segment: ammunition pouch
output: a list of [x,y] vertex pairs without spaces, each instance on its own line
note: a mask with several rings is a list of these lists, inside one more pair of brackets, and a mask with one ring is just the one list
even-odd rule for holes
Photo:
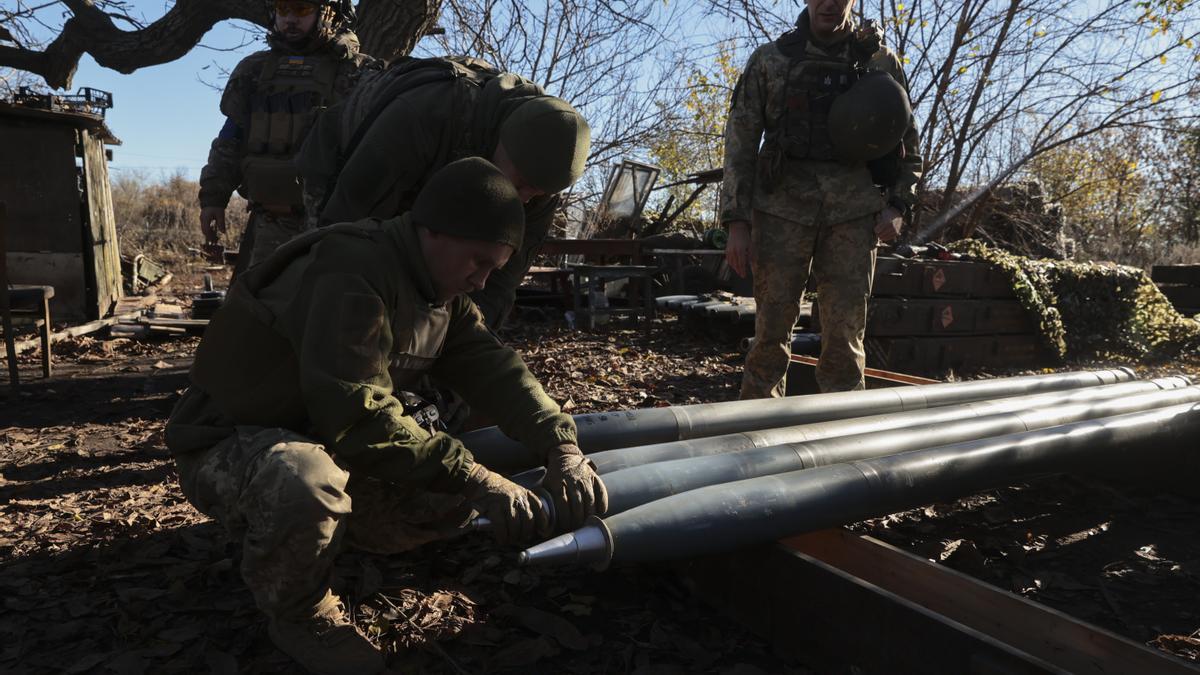
[[302,192],[297,170],[291,157],[279,157],[259,155],[249,155],[242,161],[242,184],[240,192],[251,202],[275,206],[301,206],[303,202]]

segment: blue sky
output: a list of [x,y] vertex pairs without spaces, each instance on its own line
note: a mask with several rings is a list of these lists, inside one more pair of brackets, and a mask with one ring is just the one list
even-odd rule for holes
[[[181,171],[190,178],[196,179],[206,160],[209,146],[224,120],[218,109],[220,94],[212,85],[224,86],[224,74],[232,70],[239,60],[254,51],[265,48],[261,29],[243,22],[222,22],[214,27],[185,57],[169,63],[142,69],[127,75],[100,67],[89,55],[83,55],[72,88],[88,86],[112,92],[115,106],[107,114],[109,126],[124,144],[113,149],[114,159],[110,167],[115,171],[140,171],[153,178]],[[161,17],[168,3],[163,0],[132,0],[130,14],[147,24]],[[40,18],[49,25],[61,24],[56,8],[39,13]],[[689,19],[696,40],[705,33],[697,16]],[[437,42],[428,39],[417,48],[437,49]],[[41,37],[48,40],[55,36],[48,30]]]
[[[222,69],[229,72],[243,56],[263,47],[261,40],[230,51],[217,51],[213,48],[232,49],[247,41],[249,25],[223,21],[208,33],[200,45],[181,59],[165,64],[142,69],[128,75],[102,68],[87,54],[82,60],[73,82],[74,87],[89,86],[113,93],[114,107],[107,114],[108,125],[124,143],[113,149],[114,159],[110,166],[116,171],[129,170],[144,171],[152,177],[181,170],[191,178],[197,178],[206,159],[209,145],[224,121],[218,109],[220,93],[208,84],[224,84]],[[134,4],[151,20],[162,14],[162,0],[140,0]]]

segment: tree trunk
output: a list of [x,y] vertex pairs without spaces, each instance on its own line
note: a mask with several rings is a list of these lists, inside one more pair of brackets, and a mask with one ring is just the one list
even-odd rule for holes
[[355,31],[360,39],[363,51],[378,58],[389,60],[411,53],[419,40],[433,31],[441,10],[442,0],[361,0],[358,7],[358,19]]
[[[69,89],[81,55],[88,53],[103,67],[127,74],[144,67],[170,62],[187,54],[216,23],[238,18],[266,27],[269,19],[266,3],[261,0],[177,0],[163,16],[142,29],[129,31],[118,29],[110,16],[88,0],[61,0],[73,14],[65,23],[59,36],[43,51],[0,45],[0,67],[12,67],[41,76],[51,88]],[[358,31],[366,53],[389,59],[410,52],[420,38],[432,30],[440,10],[441,0],[360,0]]]

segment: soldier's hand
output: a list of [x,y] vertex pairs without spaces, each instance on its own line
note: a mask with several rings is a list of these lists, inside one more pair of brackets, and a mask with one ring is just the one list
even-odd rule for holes
[[548,536],[551,531],[550,516],[543,507],[541,500],[532,492],[477,464],[467,478],[467,486],[463,496],[482,514],[493,522],[492,532],[497,542],[503,545],[528,541],[536,534]]
[[903,215],[895,207],[887,206],[877,214],[874,231],[879,240],[886,242],[892,241],[899,237],[903,227]]
[[608,509],[607,489],[595,469],[594,465],[575,444],[564,444],[551,451],[546,466],[546,474],[542,483],[544,489],[549,492],[554,505],[558,530],[577,530],[590,515],[603,515]]
[[207,244],[213,244],[218,242],[220,235],[226,231],[225,209],[222,207],[210,206],[208,207],[202,207],[200,213],[200,225]]
[[726,247],[726,260],[731,269],[741,277],[745,278],[750,267],[751,250],[750,224],[745,221],[730,221],[727,223],[729,235]]

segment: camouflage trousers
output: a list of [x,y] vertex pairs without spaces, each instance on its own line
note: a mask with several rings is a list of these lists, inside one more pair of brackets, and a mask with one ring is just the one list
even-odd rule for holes
[[746,359],[740,395],[742,399],[781,397],[785,392],[787,368],[791,354],[791,338],[811,272],[815,278],[821,321],[821,349],[815,377],[822,393],[863,389],[865,360],[864,339],[867,305],[874,272],[876,237],[874,233],[875,214],[833,224],[822,220],[813,225],[803,224],[755,210],[751,232],[751,250],[756,312],[755,341]]
[[460,497],[399,488],[371,478],[359,479],[340,467],[321,445],[297,433],[279,428],[238,427],[234,434],[205,452],[178,458],[180,484],[190,504],[222,524],[233,538],[243,542],[241,575],[254,596],[257,606],[271,618],[304,617],[322,600],[330,584],[334,559],[344,545],[384,555],[410,550],[425,543],[458,534],[471,513]]
[[306,227],[306,218],[302,215],[281,215],[259,208],[252,208],[239,247],[239,256],[233,272],[235,278],[247,268],[264,260],[285,242],[304,231]]

